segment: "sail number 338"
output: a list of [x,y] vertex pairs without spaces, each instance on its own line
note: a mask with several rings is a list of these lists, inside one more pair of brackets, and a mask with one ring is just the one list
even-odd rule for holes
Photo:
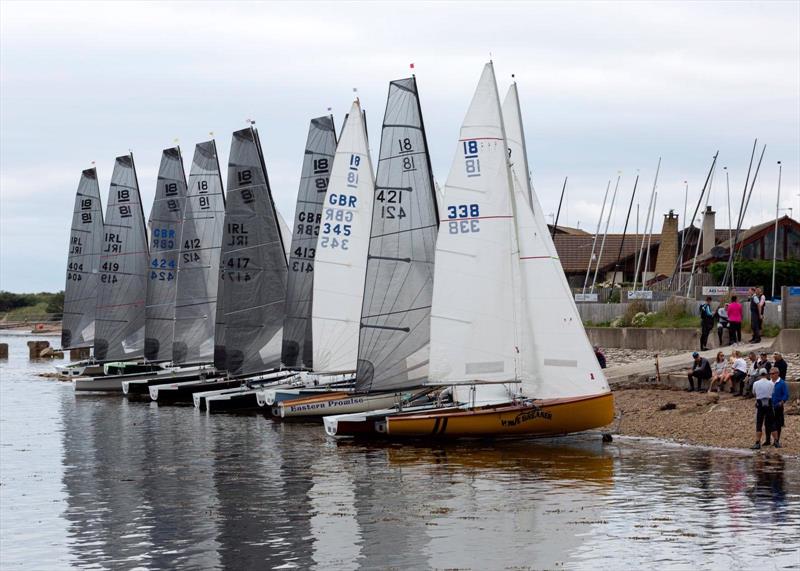
[[459,205],[451,205],[447,207],[448,215],[448,229],[450,234],[471,233],[476,233],[480,231],[480,210],[478,204],[461,204]]

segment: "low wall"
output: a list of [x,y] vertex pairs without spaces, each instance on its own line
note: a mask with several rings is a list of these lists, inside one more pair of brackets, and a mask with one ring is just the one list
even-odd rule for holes
[[[587,327],[586,332],[591,342],[602,347],[610,347],[626,349],[646,349],[655,351],[662,350],[699,350],[699,329],[687,328],[622,328],[600,327]],[[709,337],[709,347],[716,347],[716,334],[713,338]]]
[[[607,323],[623,315],[627,309],[628,303],[576,303],[582,322]],[[783,320],[779,305],[771,302],[766,304],[764,320],[766,324],[780,326]],[[684,302],[687,313],[697,315],[698,329],[700,324],[699,309],[701,302],[690,299],[681,298]],[[665,309],[666,301],[644,301],[649,312],[657,312]],[[746,306],[743,315],[744,323],[749,323],[750,319],[749,310]],[[718,304],[712,301],[712,306],[715,310]]]

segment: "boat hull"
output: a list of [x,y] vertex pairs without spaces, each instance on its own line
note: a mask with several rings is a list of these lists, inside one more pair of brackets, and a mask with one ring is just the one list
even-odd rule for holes
[[333,415],[366,412],[393,407],[409,397],[408,393],[395,392],[376,394],[358,394],[338,392],[298,399],[286,400],[273,407],[273,416],[281,418],[320,418],[324,416]]
[[614,401],[611,393],[580,398],[546,400],[534,402],[485,407],[474,409],[453,408],[418,414],[406,414],[388,415],[385,420],[376,424],[376,431],[392,437],[434,437],[438,438],[524,436],[554,436],[583,431],[607,425],[612,422],[614,415]]

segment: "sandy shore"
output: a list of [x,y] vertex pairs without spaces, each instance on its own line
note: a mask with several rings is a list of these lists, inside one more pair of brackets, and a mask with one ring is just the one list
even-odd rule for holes
[[[618,420],[607,428],[613,432],[625,435],[661,438],[684,443],[730,448],[748,449],[755,442],[755,400],[735,397],[727,393],[720,394],[717,402],[713,395],[704,393],[689,393],[681,390],[650,388],[625,388],[614,391],[616,412]],[[763,447],[762,452],[800,456],[800,407],[795,403],[786,409],[786,421],[781,440],[783,448]],[[660,410],[668,404],[674,404],[676,408]]]

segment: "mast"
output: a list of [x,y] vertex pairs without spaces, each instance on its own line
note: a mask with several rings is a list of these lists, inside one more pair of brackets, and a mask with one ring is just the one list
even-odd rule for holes
[[777,162],[779,169],[776,204],[775,227],[774,233],[772,274],[771,289],[771,297],[775,298],[776,265],[777,253],[778,234],[780,205],[780,192],[781,188],[782,166],[781,161]]
[[592,247],[584,282],[582,292],[584,295],[586,289],[591,269],[592,263],[594,261],[595,253],[595,248],[604,213],[610,187],[611,180],[609,179],[602,204],[595,234],[592,243]]
[[652,236],[653,232],[654,220],[656,209],[658,194],[657,190],[654,195],[654,199],[649,226],[649,232],[647,245],[645,262],[644,267],[642,272],[642,276],[641,289],[644,290],[645,288],[645,280],[646,282],[645,274],[648,272],[651,247]]
[[725,171],[726,183],[726,193],[727,201],[728,219],[729,241],[732,241],[733,236],[732,221],[731,209],[730,196],[730,192],[729,173],[726,165],[723,169]]
[[553,239],[555,236],[560,215],[561,208],[566,188],[568,177],[565,178],[561,193],[558,207],[556,215],[554,221],[552,233]]
[[[614,269],[614,274],[612,278],[612,286],[616,279],[616,274],[620,266],[621,256],[623,249],[630,216],[633,203],[636,193],[637,185],[638,187],[639,174],[637,173],[628,210],[626,217],[624,228],[617,259]],[[624,272],[623,270],[620,284],[624,283]]]
[[[651,213],[651,209],[654,209],[654,198],[656,191],[661,162],[661,157],[659,157],[656,173],[654,179],[653,187],[651,191],[648,207],[641,244],[638,257],[636,264],[636,269],[634,275],[633,291],[636,291],[636,285],[639,272],[639,267],[641,262],[641,258],[644,253],[642,250],[644,247],[645,240],[647,233],[647,226]],[[638,205],[637,207],[637,235],[638,233]]]
[[[693,221],[696,217],[700,207],[716,164],[719,152],[718,150],[713,157],[712,163],[703,186],[694,212],[692,216]],[[672,274],[668,283],[668,287],[671,289],[676,273],[680,273],[680,269],[682,265],[683,255],[685,244],[685,240],[683,240]]]
[[[758,140],[755,138],[748,167],[746,178],[743,189],[741,202],[737,219],[737,224],[735,233],[735,237],[738,241],[738,235],[743,219],[747,190]],[[734,284],[732,272],[732,267],[734,252],[735,241],[730,244],[729,258],[726,267],[725,273],[723,277],[721,285],[725,285],[730,273],[731,281],[731,287],[734,287]]]
[[601,260],[603,255],[605,244],[616,198],[621,178],[621,173],[618,172],[618,176],[612,198],[604,231],[603,239],[602,239],[594,274],[590,292],[593,293],[597,279]]
[[[696,266],[696,262],[700,251],[700,247],[703,237],[703,230],[704,225],[702,219],[699,224],[698,237],[692,262],[692,265],[687,286],[687,297],[690,297],[693,283],[693,279]],[[704,212],[706,212],[710,203],[711,191],[713,184],[714,171],[712,170],[711,176],[708,185],[708,193],[706,194],[705,207]]]

